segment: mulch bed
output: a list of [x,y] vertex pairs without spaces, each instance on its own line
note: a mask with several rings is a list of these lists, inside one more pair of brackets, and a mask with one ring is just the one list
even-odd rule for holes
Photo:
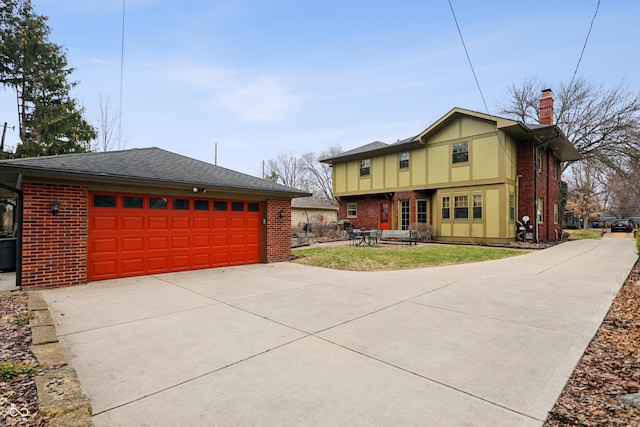
[[[27,298],[27,293],[0,294],[0,363],[18,362],[25,366],[35,365],[37,362],[29,348],[31,344],[31,332],[28,321]],[[47,420],[37,412],[37,394],[34,375],[21,374],[9,379],[0,379],[0,426],[47,426]],[[4,371],[0,368],[0,375]]]
[[569,426],[640,426],[640,407],[622,403],[617,399],[621,396],[640,392],[640,260],[636,265],[615,299],[604,321],[582,357],[544,424],[545,427]]

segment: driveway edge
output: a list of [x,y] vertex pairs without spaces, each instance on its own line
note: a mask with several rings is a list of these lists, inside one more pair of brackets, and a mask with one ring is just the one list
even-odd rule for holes
[[32,336],[32,344],[30,348],[37,360],[43,371],[35,377],[37,391],[38,409],[44,416],[50,417],[48,425],[57,427],[78,426],[93,427],[91,403],[82,389],[78,376],[74,368],[69,365],[58,340],[53,322],[49,312],[48,306],[40,291],[28,292],[28,309],[33,315],[30,324]]

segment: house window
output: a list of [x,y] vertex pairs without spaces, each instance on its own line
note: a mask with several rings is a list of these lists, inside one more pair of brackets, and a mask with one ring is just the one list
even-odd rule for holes
[[357,216],[357,203],[348,203],[347,206],[347,217],[352,218],[358,217]]
[[189,208],[189,200],[187,199],[173,199],[172,205],[174,210],[188,210]]
[[537,207],[537,222],[540,224],[544,223],[544,199],[542,198],[538,198]]
[[450,197],[448,196],[443,196],[442,199],[442,218],[443,220],[447,219],[446,220],[450,219]]
[[427,205],[427,201],[425,200],[417,200],[416,205],[417,209],[416,222],[418,223],[422,223],[426,224],[428,221]]
[[167,198],[160,198],[150,197],[149,200],[149,208],[152,209],[167,209]]
[[482,195],[480,194],[474,194],[473,197],[473,220],[482,219]]
[[143,197],[139,196],[123,196],[123,208],[143,208]]
[[514,221],[515,219],[515,196],[512,194],[510,194],[509,197],[509,217],[511,221]]
[[407,230],[409,229],[410,221],[410,201],[408,200],[402,200],[398,203],[400,204],[401,224],[401,229],[403,230]]
[[112,195],[100,195],[96,194],[95,196],[94,194],[93,207],[108,208],[115,208],[116,206],[116,196]]
[[542,146],[538,146],[540,147],[537,147],[537,170],[539,171],[543,171],[544,161],[543,163],[544,157],[544,149]]
[[227,202],[225,201],[214,201],[214,211],[227,211]]
[[194,200],[194,210],[209,210],[209,201],[207,200]]
[[452,164],[468,162],[468,141],[453,143],[452,154]]
[[360,175],[361,177],[370,175],[370,159],[363,159],[365,160],[360,160]]
[[468,219],[469,215],[468,214],[468,196],[466,195],[454,196],[454,219]]
[[401,152],[399,156],[399,168],[401,169],[408,168],[409,166],[410,153],[408,152]]
[[561,176],[561,163],[558,159],[554,159],[554,175],[555,179],[559,181]]
[[555,202],[554,205],[554,224],[558,224],[559,220],[559,202]]

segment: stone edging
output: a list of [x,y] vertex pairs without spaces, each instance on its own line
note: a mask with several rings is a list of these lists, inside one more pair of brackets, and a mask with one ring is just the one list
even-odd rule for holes
[[37,291],[30,291],[28,295],[28,308],[34,316],[30,321],[32,340],[31,349],[43,371],[35,377],[38,399],[38,410],[45,416],[50,417],[47,425],[59,427],[76,426],[93,427],[91,403],[83,391],[75,369],[69,365],[61,348],[48,307],[41,293]]

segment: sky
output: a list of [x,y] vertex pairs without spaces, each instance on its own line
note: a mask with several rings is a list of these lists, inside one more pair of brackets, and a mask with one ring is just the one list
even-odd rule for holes
[[[121,112],[125,149],[155,146],[210,163],[217,165],[261,177],[264,163],[282,154],[298,156],[310,151],[318,154],[336,145],[345,151],[376,141],[390,143],[418,134],[455,107],[496,114],[500,103],[506,101],[508,87],[535,76],[552,88],[571,81],[597,6],[598,0],[482,0],[393,0],[125,0],[124,27],[124,60],[121,64],[123,0],[31,0],[36,12],[49,17],[50,40],[65,47],[69,64],[76,69],[71,78],[79,83],[71,93],[86,110],[86,118],[95,125],[100,111],[100,99],[109,99],[114,117]],[[632,92],[640,91],[640,3],[636,0],[602,0],[576,76],[608,87],[624,82]],[[0,122],[18,124],[14,93],[0,88]],[[487,106],[480,95],[449,5],[453,7]],[[11,147],[17,143],[17,131],[7,130],[7,143]],[[123,78],[120,98],[121,65]]]

